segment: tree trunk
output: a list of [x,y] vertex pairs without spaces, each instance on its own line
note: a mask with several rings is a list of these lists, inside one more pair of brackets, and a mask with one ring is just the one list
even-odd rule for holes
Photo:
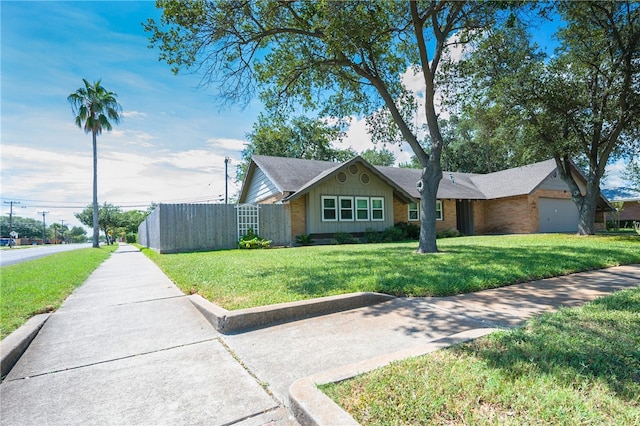
[[97,139],[96,132],[94,131],[92,132],[93,152],[93,248],[99,248],[99,236],[98,211],[97,188]]
[[417,253],[438,253],[436,238],[436,207],[437,192],[442,175],[442,171],[439,161],[433,161],[433,154],[429,160],[427,166],[422,169],[421,179],[418,183],[418,189],[421,195],[421,200],[420,217],[421,225],[419,243]]
[[592,182],[587,182],[587,190],[585,195],[581,197],[582,201],[579,206],[578,235],[591,235],[595,234],[595,218],[597,206],[597,202],[599,195],[599,185],[595,184]]

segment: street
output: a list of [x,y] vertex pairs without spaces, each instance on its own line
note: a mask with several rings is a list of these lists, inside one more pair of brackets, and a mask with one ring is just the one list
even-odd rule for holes
[[26,261],[35,259],[56,253],[72,250],[91,247],[92,243],[80,243],[78,244],[66,244],[54,245],[34,246],[27,248],[16,248],[0,250],[0,267],[6,266]]

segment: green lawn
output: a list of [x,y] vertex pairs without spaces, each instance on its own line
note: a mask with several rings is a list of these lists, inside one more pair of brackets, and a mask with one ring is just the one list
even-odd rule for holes
[[94,270],[116,250],[117,245],[103,246],[99,249],[90,248],[74,250],[55,254],[29,261],[0,268],[0,339],[4,338],[35,314],[47,312],[57,309],[73,290],[84,282]]
[[579,308],[566,309],[534,318],[524,328],[492,334],[478,340],[420,357],[401,361],[341,383],[322,386],[321,389],[363,425],[467,424],[480,425],[640,425],[640,287],[611,295]]
[[147,249],[142,250],[186,293],[197,293],[227,309],[237,309],[352,292],[367,291],[381,292],[401,296],[439,296],[470,292],[536,279],[622,264],[640,263],[640,236],[596,236],[554,235],[477,236],[437,240],[441,253],[433,255],[415,255],[417,242],[304,247],[262,250],[233,250],[161,255]]

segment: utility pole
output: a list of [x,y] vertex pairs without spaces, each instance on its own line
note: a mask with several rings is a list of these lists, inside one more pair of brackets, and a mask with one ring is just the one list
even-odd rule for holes
[[230,158],[226,156],[224,161],[225,163],[225,204],[228,204],[228,163],[230,162]]
[[43,226],[42,237],[43,245],[45,245],[45,238],[46,228],[45,215],[50,212],[48,211],[40,211],[37,213],[42,214],[43,220]]
[[12,221],[13,211],[13,205],[16,204],[20,204],[20,202],[14,201],[8,201],[10,202],[5,201],[4,203],[10,205],[10,211],[9,232],[9,239],[10,237],[9,243],[9,247],[12,248],[13,244],[12,245],[13,235]]

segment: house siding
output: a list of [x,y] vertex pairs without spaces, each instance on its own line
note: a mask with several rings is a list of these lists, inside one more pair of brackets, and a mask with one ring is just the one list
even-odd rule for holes
[[[329,234],[338,232],[357,233],[370,229],[381,231],[394,225],[394,197],[392,188],[386,183],[364,168],[361,164],[357,163],[359,167],[358,173],[354,175],[345,170],[347,177],[345,183],[339,183],[333,175],[324,182],[312,188],[307,195],[307,228],[309,234]],[[384,199],[384,221],[344,221],[322,222],[322,196],[380,197]],[[370,180],[368,184],[361,184],[360,177],[363,172],[368,174]]]
[[248,204],[265,203],[271,203],[276,202],[271,198],[279,196],[279,191],[273,183],[260,168],[256,168],[251,180],[244,202]]

